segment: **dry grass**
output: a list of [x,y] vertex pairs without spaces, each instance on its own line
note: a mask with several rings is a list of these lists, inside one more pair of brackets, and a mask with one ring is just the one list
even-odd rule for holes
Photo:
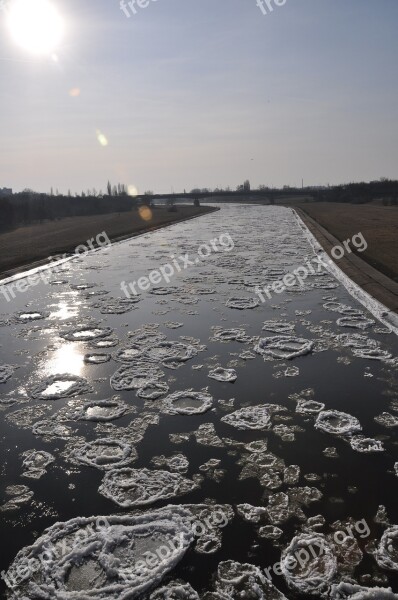
[[360,254],[363,259],[383,273],[397,281],[398,275],[397,241],[398,227],[398,207],[367,205],[356,205],[333,203],[310,203],[297,205],[304,211],[337,238],[341,241],[351,238],[360,231],[367,241],[368,249]]
[[213,207],[178,206],[177,212],[169,212],[164,208],[157,208],[152,211],[152,218],[148,221],[144,221],[136,210],[130,212],[67,218],[57,221],[23,227],[0,235],[0,274],[11,271],[58,254],[73,252],[77,246],[105,231],[111,240],[153,229],[169,223],[175,222],[212,211]]

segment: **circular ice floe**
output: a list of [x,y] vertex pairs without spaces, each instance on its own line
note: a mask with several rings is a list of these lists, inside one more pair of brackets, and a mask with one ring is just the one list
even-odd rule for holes
[[375,554],[376,561],[381,568],[393,571],[398,571],[398,525],[393,525],[384,532]]
[[90,342],[89,346],[93,348],[109,348],[117,346],[119,342],[119,340],[114,338],[107,338],[103,339],[100,339]]
[[99,422],[106,422],[118,419],[126,413],[128,409],[127,405],[117,399],[104,399],[106,400],[93,401],[89,401],[72,409],[68,413],[68,420],[79,420]]
[[129,298],[120,298],[108,299],[110,298],[103,299],[95,305],[95,308],[98,308],[101,314],[124,314],[138,307],[134,306],[139,302],[141,298],[137,296]]
[[92,364],[96,365],[105,363],[110,361],[111,357],[111,355],[110,354],[102,353],[92,353],[90,354],[86,354],[84,357],[84,362],[88,364]]
[[376,323],[371,319],[366,318],[362,313],[357,315],[349,316],[345,316],[340,318],[336,320],[337,325],[343,327],[348,327],[352,328],[365,329]]
[[141,398],[155,400],[163,396],[169,392],[169,387],[166,383],[155,381],[149,381],[139,388],[137,392],[137,396]]
[[243,329],[221,329],[216,331],[214,335],[214,339],[221,341],[233,341],[244,342],[248,341],[248,337]]
[[71,397],[92,392],[93,389],[86,380],[77,376],[65,374],[54,375],[45,379],[32,389],[29,394],[34,399],[49,400],[53,400],[61,398]]
[[48,315],[48,313],[44,313],[39,311],[21,311],[23,312],[18,313],[16,317],[18,321],[19,321],[23,323],[28,323],[33,321],[45,319]]
[[254,298],[238,297],[232,297],[227,300],[226,305],[227,307],[240,310],[253,309],[259,306],[258,300]]
[[135,449],[128,444],[115,439],[103,438],[82,445],[77,447],[72,451],[71,458],[74,462],[81,463],[104,470],[110,470],[119,467],[125,466],[136,460],[137,456]]
[[[143,331],[142,329],[137,331],[128,333],[128,335],[131,341],[132,347],[136,347],[135,344],[143,348],[147,346],[154,345],[165,340],[167,336],[163,334],[156,331]],[[130,348],[130,346],[127,346],[126,349]]]
[[16,368],[11,365],[5,364],[4,365],[0,365],[0,383],[6,383],[12,376]]
[[[20,551],[8,571],[8,580],[16,583],[9,600],[20,600],[26,597],[59,600],[66,598],[75,599],[89,598],[93,600],[120,600],[137,597],[157,586],[167,573],[176,566],[194,540],[191,525],[191,514],[178,505],[136,515],[121,515],[85,518],[79,517],[63,523],[57,523],[45,531],[32,545]],[[44,555],[45,562],[39,558]],[[149,552],[152,560],[147,558]]]
[[310,340],[293,336],[289,336],[279,335],[260,339],[258,343],[254,348],[255,352],[261,355],[279,359],[284,359],[288,360],[299,356],[303,356],[313,351],[314,343]]
[[117,391],[138,389],[162,377],[163,375],[162,371],[152,363],[144,363],[139,362],[133,366],[127,365],[121,367],[111,376],[110,383],[113,389]]
[[292,332],[294,330],[295,324],[290,322],[279,321],[273,320],[265,321],[262,330],[269,331],[279,334],[288,333]]
[[211,395],[203,392],[196,392],[191,389],[184,391],[176,392],[166,397],[163,401],[165,412],[172,414],[180,414],[185,415],[202,414],[208,411],[213,406],[213,399]]
[[149,505],[159,500],[164,500],[186,494],[196,489],[198,485],[193,481],[185,478],[179,474],[160,470],[122,468],[122,469],[113,470],[106,473],[99,490],[102,495],[113,501],[120,506],[126,508]]
[[209,372],[208,377],[218,381],[224,382],[228,382],[232,383],[237,380],[237,375],[235,369],[226,369],[221,367],[217,367]]
[[71,434],[70,428],[57,422],[52,419],[35,422],[32,428],[32,433],[35,435],[41,436],[45,438],[53,438],[68,439]]
[[337,570],[337,560],[332,550],[325,537],[320,534],[302,534],[293,538],[288,547],[282,552],[281,561],[281,569],[284,577],[289,587],[301,594],[319,596],[325,593]]
[[320,412],[315,423],[315,427],[330,434],[339,435],[349,435],[362,430],[362,428],[358,420],[353,416],[346,413],[334,410],[328,410]]
[[175,341],[163,341],[156,344],[149,346],[145,351],[143,355],[147,359],[152,361],[161,362],[164,367],[174,369],[180,366],[185,362],[191,359],[198,354],[198,350],[194,346]]
[[178,292],[180,288],[174,286],[166,287],[162,287],[158,286],[160,287],[152,287],[152,289],[148,292],[154,295],[159,295],[161,296],[166,295],[173,294]]
[[350,440],[351,447],[355,450],[362,453],[370,453],[383,452],[384,450],[383,443],[379,440],[362,436],[353,436]]
[[60,333],[60,336],[64,339],[70,341],[89,341],[101,339],[110,335],[114,331],[108,327],[103,328],[99,327],[88,327],[81,327],[74,329],[68,330]]
[[271,410],[265,405],[256,405],[258,406],[253,406],[242,408],[221,418],[221,421],[239,429],[244,430],[248,429],[253,430],[268,430],[271,426]]

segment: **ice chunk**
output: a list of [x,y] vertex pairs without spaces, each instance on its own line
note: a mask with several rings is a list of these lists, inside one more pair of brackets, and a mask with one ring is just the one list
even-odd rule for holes
[[318,597],[325,594],[337,571],[337,560],[330,545],[322,534],[300,534],[294,538],[286,549],[282,552],[281,561],[281,569],[284,576],[289,587],[296,592],[309,596],[314,596]]
[[240,297],[232,297],[227,300],[226,305],[227,307],[240,310],[253,309],[259,306],[258,300],[254,298]]
[[168,471],[141,469],[121,468],[123,469],[111,470],[106,474],[99,489],[100,493],[120,506],[127,508],[152,504],[157,501],[175,497],[189,493],[198,487],[194,481],[187,479],[176,473],[172,473]]
[[137,459],[137,451],[130,445],[117,439],[103,438],[76,446],[72,450],[70,454],[70,459],[77,464],[81,463],[104,470],[109,470],[124,466],[133,462]]
[[22,475],[27,478],[38,479],[43,476],[46,472],[46,467],[50,464],[55,460],[54,456],[48,452],[35,450],[27,450],[22,455],[23,461],[22,465],[25,470]]
[[350,435],[361,430],[362,428],[358,420],[354,417],[346,413],[334,410],[329,410],[325,411],[321,411],[318,416],[315,425],[315,427],[329,433],[336,435]]
[[12,366],[7,364],[3,364],[5,365],[0,365],[0,384],[2,383],[6,383],[12,376],[16,368]]
[[202,392],[195,392],[192,388],[185,391],[176,392],[166,397],[163,402],[165,412],[172,414],[180,414],[185,415],[202,414],[208,411],[213,406],[213,399],[210,394]]
[[303,356],[312,352],[314,345],[313,341],[293,336],[278,335],[273,337],[261,338],[258,343],[254,348],[255,352],[263,356],[272,358],[289,360],[299,356]]
[[222,417],[221,421],[242,430],[248,429],[259,430],[268,430],[271,426],[271,417],[272,411],[268,405],[258,405],[256,406],[244,407],[234,412]]
[[102,517],[76,518],[63,523],[57,523],[45,531],[32,545],[20,551],[5,576],[6,581],[13,586],[9,600],[21,600],[28,597],[49,600],[57,598],[104,600],[118,600],[137,597],[159,585],[166,574],[171,571],[182,558],[194,539],[191,527],[191,513],[178,506],[174,506],[135,515],[119,515]]
[[355,450],[362,453],[368,453],[383,452],[384,450],[383,443],[379,440],[357,435],[359,436],[353,436],[350,440],[351,447]]
[[226,369],[221,367],[217,367],[209,372],[208,377],[222,382],[229,382],[233,383],[237,379],[237,375],[235,369]]
[[50,400],[71,397],[88,393],[94,391],[90,384],[84,379],[77,376],[65,374],[51,376],[43,380],[31,390],[29,394],[33,399]]

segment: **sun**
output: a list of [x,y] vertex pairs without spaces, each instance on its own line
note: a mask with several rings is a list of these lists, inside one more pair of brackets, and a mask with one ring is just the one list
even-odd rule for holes
[[17,44],[33,54],[51,54],[57,47],[61,41],[64,31],[64,20],[51,0],[14,0],[9,8],[8,21],[8,25],[12,37]]

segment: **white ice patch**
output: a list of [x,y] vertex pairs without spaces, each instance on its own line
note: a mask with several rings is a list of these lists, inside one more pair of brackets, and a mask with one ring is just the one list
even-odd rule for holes
[[198,487],[194,481],[187,479],[176,473],[172,473],[168,471],[157,470],[124,468],[110,471],[106,474],[99,489],[100,493],[120,506],[126,508],[149,505],[159,500],[164,500],[177,497],[191,492]]
[[268,331],[279,334],[290,333],[294,330],[295,324],[291,322],[287,322],[274,320],[270,320],[268,321],[264,321],[263,330]]
[[235,369],[226,369],[221,367],[217,367],[209,372],[208,377],[218,381],[224,382],[228,382],[232,383],[237,380],[237,375]]
[[92,354],[88,354],[84,355],[84,362],[87,364],[92,364],[96,365],[103,364],[110,361],[111,357],[111,355],[110,354],[102,353],[90,353]]
[[51,376],[43,380],[36,386],[30,390],[29,394],[33,399],[50,400],[71,397],[88,393],[93,392],[93,389],[89,383],[84,379],[77,376],[65,374]]
[[267,356],[278,359],[283,359],[288,360],[311,353],[315,344],[309,340],[293,336],[289,336],[279,335],[260,339],[258,343],[254,348],[255,352],[263,356]]
[[148,399],[155,400],[163,396],[169,392],[169,387],[166,383],[155,381],[149,381],[139,388],[137,392],[137,396],[144,399]]
[[107,327],[103,328],[99,327],[94,327],[87,326],[69,330],[60,333],[60,336],[64,339],[70,341],[89,341],[101,339],[107,337],[111,335],[113,331],[111,328]]
[[361,431],[362,428],[358,420],[353,416],[343,412],[334,410],[328,410],[320,412],[315,423],[315,427],[325,432],[336,435],[350,435],[359,431]]
[[202,414],[208,411],[213,406],[213,398],[210,394],[202,392],[196,392],[192,389],[173,393],[168,396],[163,400],[163,404],[165,412],[172,414],[190,415],[197,414]]
[[353,436],[350,440],[351,447],[355,450],[362,453],[370,453],[383,452],[384,450],[383,443],[379,440],[362,436]]

